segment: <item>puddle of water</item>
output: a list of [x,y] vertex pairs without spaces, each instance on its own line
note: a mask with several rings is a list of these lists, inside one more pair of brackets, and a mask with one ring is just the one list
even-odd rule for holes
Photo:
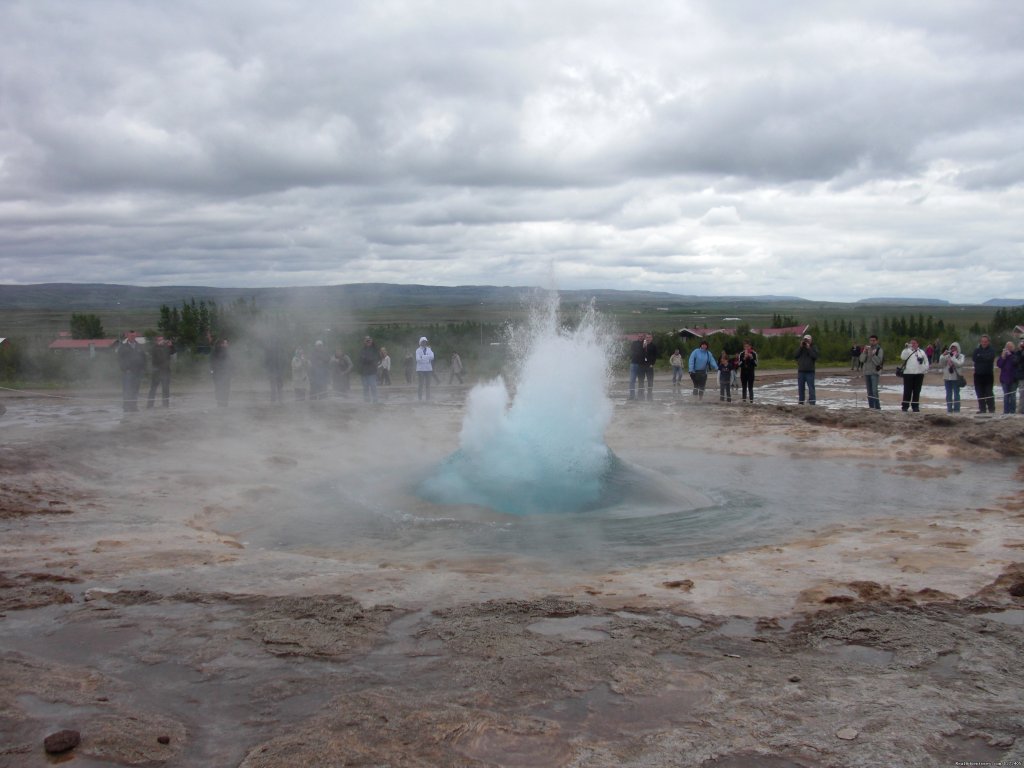
[[756,636],[758,632],[756,620],[746,618],[732,617],[719,627],[715,628],[711,633],[714,634],[732,638],[750,638]]
[[1012,609],[1010,610],[978,614],[979,617],[1000,623],[1015,626],[1024,626],[1024,610],[1020,609]]
[[[625,696],[614,692],[604,683],[579,696],[556,701],[541,708],[529,711],[531,715],[557,721],[568,736],[605,736],[610,733],[633,733],[646,730],[659,730],[668,726],[691,722],[700,717],[700,709],[709,696],[704,679],[693,673],[670,669],[666,675],[666,687],[656,694],[643,696]],[[658,658],[668,657],[674,654],[659,654]]]
[[550,618],[541,620],[529,625],[526,630],[542,635],[575,642],[598,642],[608,639],[609,634],[596,628],[607,625],[611,621],[611,617],[591,616],[573,616],[562,618]]
[[795,762],[789,758],[752,752],[740,752],[718,757],[702,763],[701,768],[751,768],[755,766],[759,768],[809,768],[808,764],[801,762]]
[[701,620],[687,616],[674,616],[674,621],[681,626],[687,628],[699,628],[704,625]]
[[887,666],[895,656],[894,652],[856,644],[839,646],[831,647],[826,650],[831,655],[836,656],[844,661],[859,664],[874,666]]

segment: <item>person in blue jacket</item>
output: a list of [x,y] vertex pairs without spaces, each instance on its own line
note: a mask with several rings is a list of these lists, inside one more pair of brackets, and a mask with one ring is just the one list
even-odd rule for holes
[[706,388],[708,371],[718,371],[718,367],[714,355],[708,350],[708,341],[702,340],[698,348],[690,354],[688,362],[688,371],[694,386],[693,394],[702,400]]

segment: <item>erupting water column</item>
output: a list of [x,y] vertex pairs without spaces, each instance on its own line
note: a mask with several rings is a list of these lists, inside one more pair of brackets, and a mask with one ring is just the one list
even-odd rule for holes
[[611,336],[602,330],[592,306],[575,329],[559,327],[557,297],[533,314],[524,341],[518,344],[521,363],[514,399],[502,378],[476,387],[469,393],[459,448],[420,486],[421,497],[443,504],[474,504],[513,514],[579,511],[601,505],[607,479],[617,461],[603,440],[614,410],[607,394]]

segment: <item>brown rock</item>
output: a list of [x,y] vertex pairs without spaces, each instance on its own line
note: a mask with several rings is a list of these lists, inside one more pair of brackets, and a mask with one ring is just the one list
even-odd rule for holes
[[44,739],[44,750],[49,754],[58,754],[69,751],[79,745],[81,738],[80,733],[75,730],[66,729],[51,734]]
[[165,745],[169,744],[171,740],[169,736],[165,735],[157,736],[158,743]]

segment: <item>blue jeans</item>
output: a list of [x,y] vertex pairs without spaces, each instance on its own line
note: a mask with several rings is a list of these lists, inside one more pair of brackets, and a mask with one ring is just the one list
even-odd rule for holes
[[672,384],[682,383],[682,370],[681,366],[672,366],[673,373]]
[[806,398],[809,404],[816,404],[815,387],[815,371],[798,371],[798,395],[800,404],[804,404],[805,400],[805,392],[810,396]]
[[944,381],[945,388],[947,412],[960,412],[961,408],[960,395],[960,387],[957,381],[948,379]]
[[1017,398],[1017,383],[1015,382],[1007,386],[1004,386],[1003,409],[1003,414],[1013,414],[1016,412]]
[[868,407],[881,410],[879,395],[879,374],[867,374],[865,377]]
[[635,399],[636,382],[638,377],[640,365],[636,363],[631,363],[630,366],[629,391],[629,399]]
[[361,375],[363,390],[364,401],[378,403],[377,386],[377,379],[376,372],[372,374],[365,374]]

